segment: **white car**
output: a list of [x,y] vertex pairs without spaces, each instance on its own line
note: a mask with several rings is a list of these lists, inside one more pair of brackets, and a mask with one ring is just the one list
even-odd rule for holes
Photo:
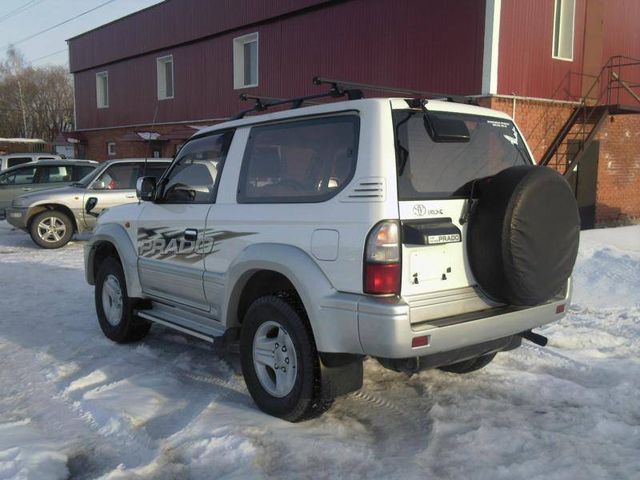
[[242,370],[250,394],[262,411],[294,422],[322,413],[335,397],[361,388],[364,356],[376,357],[387,368],[412,372],[432,366],[463,374],[485,366],[499,352],[518,347],[523,337],[543,345],[546,339],[530,330],[563,318],[570,299],[570,277],[577,253],[580,217],[569,184],[555,171],[534,165],[524,137],[507,114],[466,104],[428,99],[376,98],[335,102],[235,119],[201,131],[186,142],[161,180],[141,178],[137,191],[142,202],[111,208],[100,216],[93,236],[84,249],[87,281],[94,286],[98,321],[105,335],[116,342],[132,342],[145,336],[154,322],[208,341],[239,342]]
[[0,158],[0,171],[19,165],[36,161],[45,160],[57,160],[63,158],[55,154],[37,153],[13,153],[15,154],[1,155]]

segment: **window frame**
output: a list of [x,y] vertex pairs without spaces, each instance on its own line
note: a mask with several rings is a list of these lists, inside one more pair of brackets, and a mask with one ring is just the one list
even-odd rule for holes
[[[158,100],[167,100],[175,98],[175,66],[172,53],[161,57],[156,57],[157,90],[157,96]],[[167,95],[166,75],[166,64],[171,63],[171,82],[172,90],[171,95]]]
[[[552,59],[570,62],[574,61],[575,41],[575,26],[576,4],[576,0],[554,0],[553,26],[552,47]],[[570,55],[567,57],[561,55],[560,50],[560,41],[563,29],[562,15],[563,9],[563,3],[568,1],[573,2],[573,12],[571,22],[571,34]],[[560,5],[560,12],[558,9],[558,5]],[[560,18],[558,19],[558,13],[559,11]],[[556,49],[558,53],[556,56]]]
[[[248,88],[254,88],[259,86],[259,60],[260,56],[259,52],[260,48],[259,36],[259,32],[253,32],[233,39],[233,77],[234,90],[238,90]],[[244,48],[245,44],[251,43],[256,42],[256,56],[255,60],[256,64],[256,74],[255,83],[245,83],[244,67],[245,59]]]
[[[333,112],[328,114],[316,116],[297,117],[275,122],[262,123],[250,125],[250,129],[247,141],[244,147],[241,168],[238,181],[236,200],[237,204],[300,204],[323,203],[333,198],[341,192],[350,184],[354,177],[357,167],[360,143],[361,123],[360,112],[353,110]],[[248,158],[252,146],[253,138],[253,130],[257,128],[269,128],[281,125],[300,123],[328,119],[343,118],[348,116],[354,120],[354,136],[355,140],[354,144],[351,170],[342,185],[320,196],[271,197],[254,198],[246,196],[245,191],[249,167]]]
[[[109,74],[107,70],[99,72],[96,72],[96,104],[98,109],[102,109],[109,108],[110,101],[109,88]],[[103,95],[100,95],[101,91],[104,86]],[[102,100],[105,100],[105,96],[107,101],[103,104]]]
[[[225,166],[227,162],[227,157],[231,148],[236,131],[236,127],[224,129],[210,132],[191,138],[183,144],[173,160],[167,168],[162,176],[156,180],[156,185],[160,186],[154,203],[172,205],[176,204],[183,205],[188,205],[215,204],[217,200],[217,196],[219,187]],[[218,174],[209,199],[206,201],[191,202],[167,201],[164,198],[166,185],[172,173],[180,159],[179,155],[180,151],[192,141],[198,140],[212,136],[218,135],[230,135],[227,140],[225,158],[218,169]]]

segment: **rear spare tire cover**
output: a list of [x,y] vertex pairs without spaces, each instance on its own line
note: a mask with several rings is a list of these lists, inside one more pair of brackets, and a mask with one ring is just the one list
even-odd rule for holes
[[488,296],[497,301],[513,305],[529,306],[543,303],[559,293],[571,274],[576,259],[579,241],[580,222],[576,202],[570,186],[562,176],[550,168],[535,166],[519,166],[506,169],[495,175],[477,182],[478,199],[468,224],[467,239],[467,248],[471,269],[479,286]]

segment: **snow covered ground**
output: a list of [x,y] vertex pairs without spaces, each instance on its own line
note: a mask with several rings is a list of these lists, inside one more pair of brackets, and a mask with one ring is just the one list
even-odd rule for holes
[[528,343],[516,351],[501,354],[485,369],[463,377],[438,371],[428,371],[412,377],[386,371],[370,360],[366,362],[364,389],[340,400],[320,419],[293,425],[264,415],[254,407],[241,378],[237,356],[218,353],[207,344],[156,326],[140,345],[118,346],[101,336],[93,306],[93,289],[84,282],[81,240],[57,251],[38,250],[25,233],[13,231],[6,222],[0,222],[0,479],[119,478],[403,478],[557,479],[596,478],[627,479],[640,477],[640,226],[584,232],[576,271],[574,303],[566,319],[541,331],[550,337],[550,346],[544,349]]

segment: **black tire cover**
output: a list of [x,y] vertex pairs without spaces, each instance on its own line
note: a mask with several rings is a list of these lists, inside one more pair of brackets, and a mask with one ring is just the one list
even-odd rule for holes
[[519,166],[506,169],[495,175],[478,181],[475,188],[478,197],[467,228],[467,251],[472,272],[480,288],[491,298],[502,303],[523,306],[531,306],[545,302],[560,292],[571,274],[576,259],[579,243],[580,221],[576,202],[570,186],[562,176],[552,169],[538,166]]

